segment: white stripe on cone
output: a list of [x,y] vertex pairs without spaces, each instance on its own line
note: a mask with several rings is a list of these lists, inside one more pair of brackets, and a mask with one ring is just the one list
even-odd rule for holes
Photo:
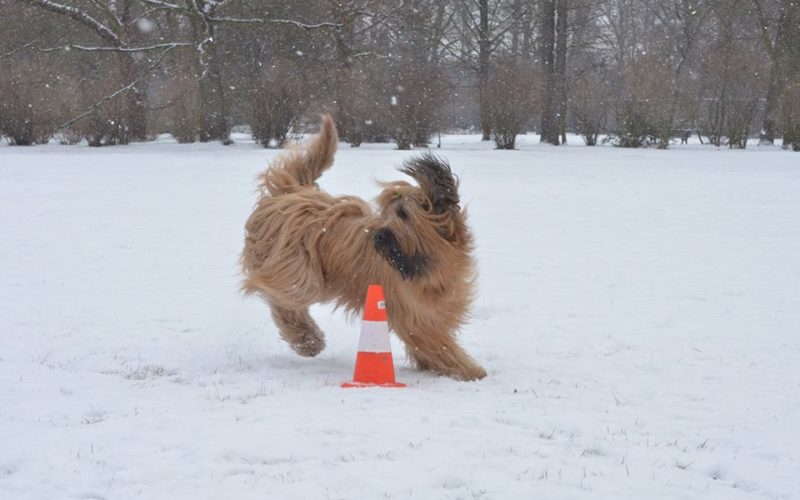
[[391,351],[390,345],[388,325],[386,321],[369,321],[362,321],[361,333],[358,348],[358,352],[374,352],[379,353]]

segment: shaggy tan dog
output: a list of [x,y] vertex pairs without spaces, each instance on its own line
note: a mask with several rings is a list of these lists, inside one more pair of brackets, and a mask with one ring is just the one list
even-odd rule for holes
[[460,208],[456,182],[447,163],[429,153],[406,161],[401,171],[416,180],[419,187],[401,181],[382,183],[383,191],[377,199],[379,212],[358,197],[334,197],[318,189],[314,181],[332,164],[338,138],[332,119],[324,115],[321,133],[302,151],[293,151],[278,158],[261,177],[261,197],[246,224],[246,238],[241,260],[246,277],[242,289],[265,299],[272,311],[272,316],[282,336],[299,355],[312,357],[325,348],[324,334],[308,313],[310,304],[332,302],[354,314],[362,311],[368,284],[381,284],[385,289],[389,325],[405,344],[408,356],[417,367],[462,380],[482,379],[487,373],[456,342],[455,333],[465,321],[472,298],[474,282],[473,239],[465,221],[465,212]]

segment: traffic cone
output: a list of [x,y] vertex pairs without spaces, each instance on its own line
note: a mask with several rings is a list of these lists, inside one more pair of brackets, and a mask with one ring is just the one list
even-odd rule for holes
[[385,300],[382,285],[370,285],[367,294],[357,355],[354,374],[352,382],[341,384],[344,388],[377,386],[386,387],[405,387],[405,384],[396,383],[391,350]]

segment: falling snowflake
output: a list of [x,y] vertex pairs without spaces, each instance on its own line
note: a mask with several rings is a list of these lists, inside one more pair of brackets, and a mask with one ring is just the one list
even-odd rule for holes
[[142,18],[137,21],[136,25],[138,30],[143,33],[149,33],[153,31],[155,24],[150,20],[146,18]]

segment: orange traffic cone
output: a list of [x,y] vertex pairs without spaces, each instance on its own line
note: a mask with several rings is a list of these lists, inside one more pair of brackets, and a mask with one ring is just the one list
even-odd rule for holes
[[387,387],[405,387],[405,384],[395,382],[395,375],[391,351],[385,301],[382,285],[370,285],[368,289],[355,368],[353,382],[341,384],[343,388],[376,386]]

